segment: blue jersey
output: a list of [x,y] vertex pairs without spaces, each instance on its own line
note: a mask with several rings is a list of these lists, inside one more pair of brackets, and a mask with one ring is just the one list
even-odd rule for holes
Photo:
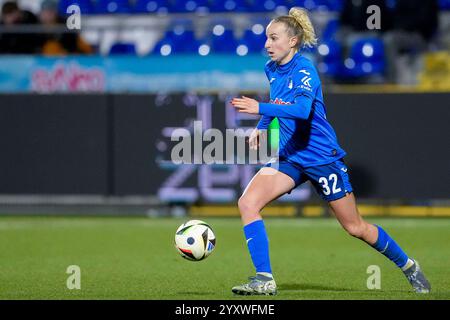
[[279,119],[279,156],[304,167],[309,167],[331,163],[345,156],[345,151],[339,146],[335,132],[327,120],[320,79],[316,70],[311,61],[297,52],[288,64],[280,65],[273,61],[269,61],[264,68],[270,84],[270,103],[260,103],[260,114],[263,115],[258,125],[258,129],[266,129],[275,116]]

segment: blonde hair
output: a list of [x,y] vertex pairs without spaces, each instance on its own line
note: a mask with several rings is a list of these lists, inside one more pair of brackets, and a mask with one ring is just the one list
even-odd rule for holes
[[315,33],[314,28],[312,24],[307,11],[302,8],[294,7],[289,10],[288,15],[278,17],[272,20],[272,22],[283,23],[287,26],[287,31],[291,36],[295,36],[298,40],[297,49],[301,46],[305,46],[312,47],[317,44],[317,39]]

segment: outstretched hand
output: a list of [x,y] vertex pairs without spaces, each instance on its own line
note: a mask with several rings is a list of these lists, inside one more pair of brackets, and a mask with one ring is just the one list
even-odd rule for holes
[[243,113],[255,114],[259,114],[259,102],[254,99],[243,96],[241,97],[243,98],[233,98],[231,102],[231,104],[235,107],[238,112]]

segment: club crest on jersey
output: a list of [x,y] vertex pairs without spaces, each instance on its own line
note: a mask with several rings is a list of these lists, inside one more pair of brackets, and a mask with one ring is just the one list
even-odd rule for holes
[[291,78],[289,79],[288,88],[291,89],[293,88],[293,82]]

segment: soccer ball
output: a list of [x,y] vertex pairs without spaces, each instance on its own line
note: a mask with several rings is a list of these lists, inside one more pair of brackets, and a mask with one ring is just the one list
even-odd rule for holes
[[182,257],[191,261],[199,261],[208,257],[212,252],[215,247],[216,240],[212,229],[206,222],[199,220],[191,220],[182,224],[177,230],[175,236],[175,247]]

